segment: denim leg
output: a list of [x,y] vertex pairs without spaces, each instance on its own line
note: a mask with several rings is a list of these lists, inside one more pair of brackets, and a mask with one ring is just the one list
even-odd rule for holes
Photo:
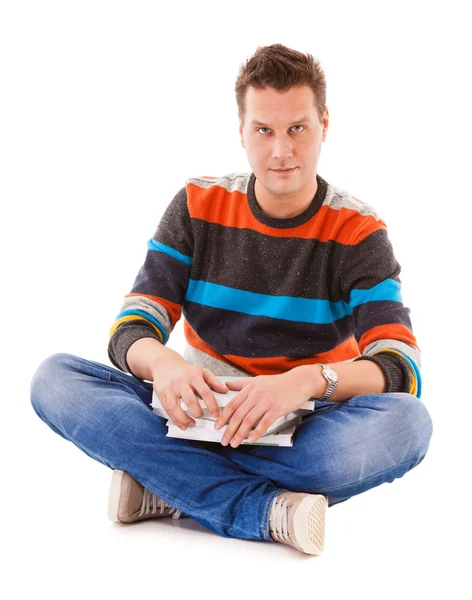
[[229,458],[248,473],[263,474],[277,486],[295,491],[322,494],[327,497],[329,506],[342,502],[381,484],[401,477],[423,460],[429,447],[433,429],[430,415],[422,401],[409,393],[383,393],[370,395],[355,396],[344,402],[315,402],[315,411],[304,418],[294,434],[293,447],[276,447],[241,445],[235,449],[219,445],[217,452]]
[[153,412],[150,406],[152,395],[152,384],[108,366],[65,353],[48,356],[38,367],[31,382],[31,403],[37,415],[55,432],[74,444],[89,456],[112,469],[122,469],[163,500],[208,528],[225,537],[273,541],[268,530],[269,511],[274,498],[288,488],[277,488],[266,476],[248,473],[228,458],[212,451],[220,445],[215,443],[167,437],[166,420]]

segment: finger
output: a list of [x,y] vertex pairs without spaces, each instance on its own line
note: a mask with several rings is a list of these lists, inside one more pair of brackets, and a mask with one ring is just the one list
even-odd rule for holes
[[223,393],[227,393],[228,389],[225,384],[218,379],[209,369],[203,368],[204,375],[205,380],[215,391]]
[[234,390],[241,390],[250,381],[249,377],[248,379],[244,379],[232,381],[226,381],[225,383],[228,388]]
[[171,417],[175,424],[179,426],[181,429],[186,430],[190,424],[195,424],[194,420],[186,414],[181,405],[180,399],[181,393],[179,392],[177,393],[173,393],[169,400],[169,406],[172,413]]
[[230,440],[230,445],[234,448],[238,447],[248,436],[254,427],[255,423],[257,423],[265,413],[265,408],[260,406],[256,404],[250,412],[246,416],[243,420],[239,428]]
[[[243,421],[256,404],[257,400],[256,396],[251,396],[244,401],[232,416],[222,438],[221,443],[226,446],[232,439],[240,427]],[[246,421],[245,425],[250,424],[249,430],[254,420],[250,417],[249,421]]]
[[199,403],[197,398],[192,390],[188,384],[181,387],[180,394],[184,403],[189,411],[195,418],[199,418],[203,417],[204,413]]
[[248,390],[243,390],[241,393],[236,395],[224,408],[221,413],[215,424],[215,429],[220,429],[230,420],[232,416],[243,402],[245,401],[248,396],[249,392]]
[[250,434],[248,438],[248,443],[253,443],[257,441],[260,437],[266,433],[268,429],[275,421],[277,418],[269,413],[266,413],[263,417],[258,424]]
[[198,394],[203,400],[205,404],[208,408],[210,412],[214,417],[218,417],[220,413],[219,407],[216,399],[208,385],[202,378],[191,382],[193,387]]

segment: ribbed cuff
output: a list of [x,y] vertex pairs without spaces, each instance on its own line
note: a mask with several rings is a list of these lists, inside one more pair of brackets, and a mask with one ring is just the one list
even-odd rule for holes
[[120,324],[112,337],[109,341],[108,348],[108,356],[113,365],[119,369],[134,376],[126,360],[126,356],[129,349],[132,344],[139,339],[147,337],[153,338],[163,344],[162,340],[158,335],[152,326],[141,321],[130,321]]
[[353,360],[353,362],[360,360],[370,360],[380,367],[384,375],[386,383],[385,392],[403,392],[410,393],[411,385],[412,382],[410,369],[404,360],[400,357],[392,353],[382,352],[372,356],[361,356]]

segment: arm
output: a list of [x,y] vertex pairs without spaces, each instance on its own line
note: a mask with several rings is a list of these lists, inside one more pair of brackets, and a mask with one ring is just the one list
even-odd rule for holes
[[157,366],[160,369],[170,369],[181,364],[186,364],[185,359],[177,352],[167,347],[160,342],[152,338],[145,337],[137,340],[130,346],[126,356],[126,361],[130,368],[132,374],[138,378],[153,382],[155,379],[155,370]]
[[[356,237],[347,248],[341,280],[341,296],[345,302],[346,314],[352,314],[353,332],[361,355],[352,362],[329,363],[339,374],[339,384],[330,398],[334,401],[343,401],[356,395],[390,392],[406,392],[421,396],[420,354],[409,317],[410,309],[402,304],[400,274],[401,268],[394,255],[383,220],[368,216],[361,231],[356,230]],[[313,397],[321,397],[326,389],[327,383],[321,374],[321,368],[316,365],[308,365],[301,368],[301,372]]]
[[[130,293],[125,296],[125,300],[109,332],[108,355],[112,364],[123,371],[140,376],[150,376],[150,366],[157,357],[161,359],[164,355],[168,358],[173,351],[169,349],[163,350],[175,325],[181,316],[182,308],[190,277],[193,252],[193,239],[190,215],[188,211],[186,190],[185,186],[176,195],[166,209],[152,238],[148,240],[145,261],[136,277]],[[129,353],[130,348],[141,338],[147,338],[137,346]],[[142,348],[152,351],[148,359],[144,357]],[[128,354],[133,363],[133,367],[127,362]]]
[[[361,395],[383,393],[385,389],[385,377],[380,367],[371,361],[358,361],[360,362],[327,363],[334,368],[338,374],[339,382],[337,387],[331,396],[329,401],[337,401],[341,402],[347,400],[356,395]],[[307,398],[320,398],[326,390],[327,382],[321,374],[322,370],[320,366],[316,365],[305,365],[295,368],[306,381],[307,389]]]

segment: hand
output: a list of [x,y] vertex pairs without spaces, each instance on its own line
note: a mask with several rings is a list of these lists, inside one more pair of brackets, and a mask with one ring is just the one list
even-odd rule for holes
[[229,390],[242,390],[226,406],[215,424],[215,429],[220,429],[229,420],[229,424],[221,441],[224,446],[233,439],[231,445],[234,449],[242,442],[255,424],[258,424],[248,439],[249,443],[255,442],[278,418],[299,409],[310,397],[309,382],[306,377],[300,377],[299,366],[283,374],[267,376],[260,376],[225,382]]
[[205,368],[198,367],[186,362],[161,373],[157,368],[153,375],[153,388],[164,409],[174,423],[184,430],[189,426],[195,425],[195,421],[188,416],[181,406],[180,396],[185,403],[190,413],[196,418],[201,418],[204,413],[198,402],[195,391],[204,402],[214,417],[218,417],[219,411],[217,400],[211,392],[210,385],[216,392],[227,393],[228,390],[212,372]]

